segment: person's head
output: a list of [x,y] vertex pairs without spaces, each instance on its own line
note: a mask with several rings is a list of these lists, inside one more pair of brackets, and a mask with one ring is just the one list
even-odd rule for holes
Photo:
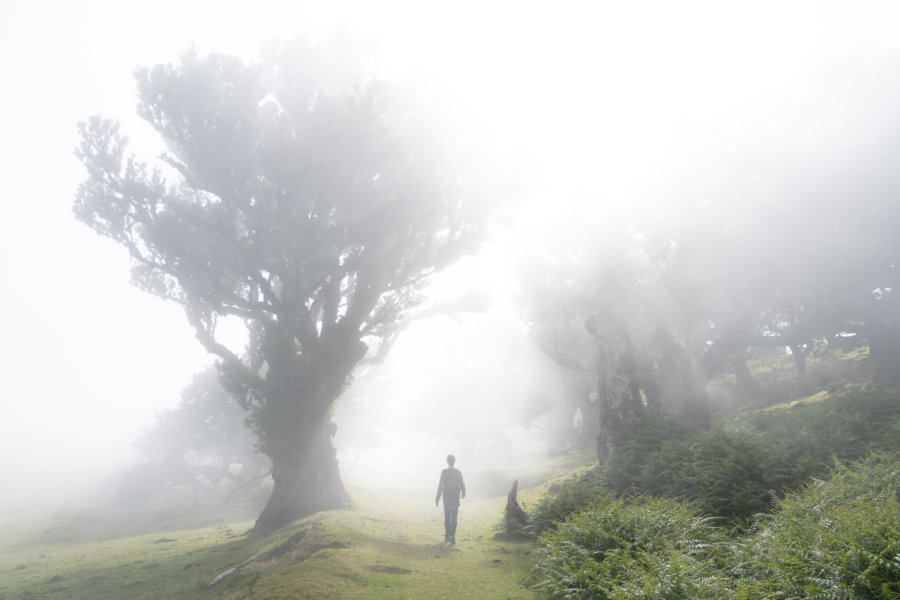
[[447,456],[447,462],[450,467],[453,467],[455,463],[455,457],[451,454]]

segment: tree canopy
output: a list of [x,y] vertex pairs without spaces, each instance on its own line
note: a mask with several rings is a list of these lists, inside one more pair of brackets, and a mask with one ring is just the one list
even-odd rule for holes
[[[82,141],[77,153],[89,173],[77,193],[74,209],[78,219],[127,248],[133,262],[132,279],[142,289],[182,305],[200,343],[217,358],[224,383],[247,410],[262,451],[274,461],[275,491],[257,526],[269,529],[311,512],[340,505],[344,497],[331,442],[330,410],[355,365],[367,355],[385,349],[428,277],[472,249],[482,231],[483,202],[457,148],[426,111],[399,87],[354,71],[338,60],[342,50],[300,42],[283,45],[260,64],[246,64],[234,56],[185,54],[177,63],[138,69],[139,112],[168,147],[152,166],[127,153],[128,143],[117,123],[96,116],[81,124]],[[245,349],[232,347],[218,335],[217,325],[223,317],[237,317],[245,323],[249,336]]]

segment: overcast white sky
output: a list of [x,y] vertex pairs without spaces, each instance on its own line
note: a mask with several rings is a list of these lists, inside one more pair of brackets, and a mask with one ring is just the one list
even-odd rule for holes
[[[73,155],[78,121],[96,112],[124,120],[126,130],[142,135],[135,115],[133,68],[171,60],[193,43],[201,50],[252,55],[265,39],[302,32],[321,35],[339,25],[383,36],[386,63],[401,68],[422,68],[453,81],[470,107],[487,113],[495,136],[540,157],[548,184],[535,193],[539,201],[552,189],[555,202],[592,200],[590,189],[602,174],[608,194],[626,196],[633,183],[681,161],[684,136],[712,118],[729,124],[773,95],[802,84],[798,74],[828,51],[861,52],[900,41],[900,10],[894,2],[487,2],[338,2],[272,1],[240,2],[165,0],[142,3],[119,0],[51,1],[13,0],[0,23],[0,134],[0,203],[0,286],[0,367],[4,388],[0,400],[0,480],[8,497],[10,478],[34,463],[47,482],[100,459],[123,458],[136,430],[159,408],[174,405],[189,377],[208,362],[178,309],[130,287],[125,253],[72,219],[71,202],[82,172]],[[20,498],[33,499],[37,488],[22,486]]]

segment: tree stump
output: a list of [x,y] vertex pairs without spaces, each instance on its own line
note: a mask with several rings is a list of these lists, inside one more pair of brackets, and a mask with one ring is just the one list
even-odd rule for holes
[[523,528],[528,524],[528,517],[526,513],[520,506],[517,500],[517,492],[518,480],[515,480],[508,494],[506,509],[505,520],[506,529],[507,533],[511,533],[515,532],[520,533]]

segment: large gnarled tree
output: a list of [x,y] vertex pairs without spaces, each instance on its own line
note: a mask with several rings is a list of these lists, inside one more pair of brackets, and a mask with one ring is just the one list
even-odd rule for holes
[[[264,64],[246,64],[233,57],[186,55],[177,63],[138,70],[139,112],[164,140],[168,149],[154,168],[126,154],[127,141],[118,124],[95,116],[81,125],[83,139],[77,153],[89,173],[75,199],[76,218],[127,248],[133,261],[133,281],[143,289],[182,305],[202,345],[217,357],[223,381],[249,412],[249,422],[273,466],[274,490],[255,527],[267,531],[317,511],[342,506],[345,496],[332,439],[331,409],[356,364],[391,338],[394,326],[418,299],[417,291],[428,276],[468,251],[479,230],[475,203],[467,193],[460,169],[441,152],[441,142],[426,131],[425,120],[378,81],[335,77],[307,44],[281,50]],[[243,319],[250,336],[245,349],[230,347],[217,334],[217,321],[227,316]]]

